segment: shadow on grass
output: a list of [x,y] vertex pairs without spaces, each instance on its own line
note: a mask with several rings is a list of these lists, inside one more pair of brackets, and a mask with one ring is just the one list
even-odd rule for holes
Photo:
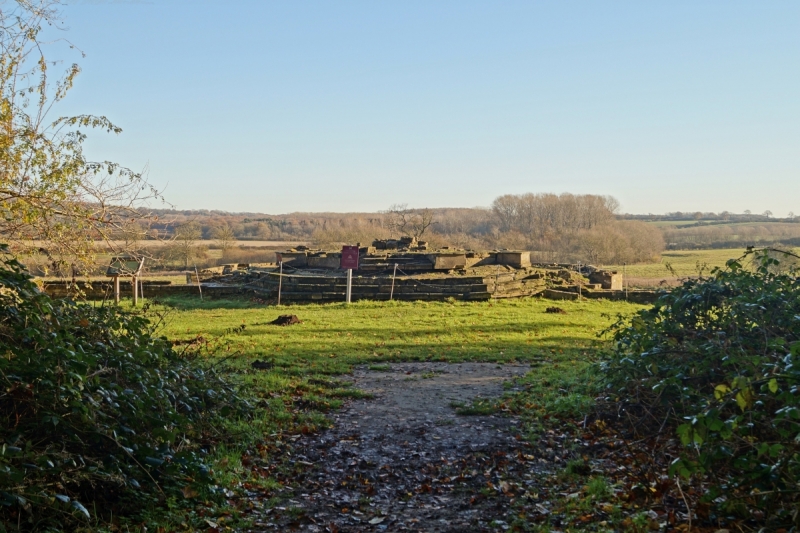
[[199,310],[228,309],[281,309],[274,306],[269,306],[262,303],[258,303],[247,297],[218,299],[206,297],[202,299],[198,296],[165,296],[167,297],[152,298],[149,302],[157,305],[161,305],[184,311]]

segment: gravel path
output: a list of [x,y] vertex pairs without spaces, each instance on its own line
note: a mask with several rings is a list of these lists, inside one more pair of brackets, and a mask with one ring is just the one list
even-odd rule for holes
[[295,442],[293,456],[296,464],[307,465],[307,469],[296,479],[296,488],[282,495],[282,502],[260,517],[256,531],[299,531],[336,533],[384,531],[457,532],[504,531],[507,527],[507,513],[515,495],[524,491],[526,482],[547,461],[537,461],[516,434],[517,419],[504,416],[458,416],[453,406],[469,404],[476,398],[495,398],[503,395],[503,383],[527,372],[528,365],[477,363],[399,363],[378,371],[358,368],[351,377],[355,386],[375,395],[370,399],[352,401],[333,416],[334,428],[319,434],[302,437]]

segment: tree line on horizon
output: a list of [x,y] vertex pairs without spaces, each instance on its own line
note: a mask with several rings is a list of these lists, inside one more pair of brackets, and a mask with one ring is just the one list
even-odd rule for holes
[[352,243],[370,244],[373,240],[411,236],[427,242],[431,249],[450,247],[478,250],[489,249],[520,249],[533,251],[536,261],[585,262],[603,264],[657,260],[665,245],[660,231],[642,221],[620,220],[617,214],[619,203],[611,196],[560,194],[529,194],[505,195],[496,198],[490,208],[410,208],[405,205],[395,205],[380,213],[298,213],[280,216],[239,215],[220,212],[162,212],[159,223],[150,228],[151,236],[174,241],[173,245],[158,252],[166,259],[180,257],[188,264],[187,243],[214,240],[212,246],[223,248],[223,255],[242,244],[236,241],[285,241],[306,242],[316,247],[329,249]]
[[[611,196],[589,195],[528,193],[500,195],[486,208],[410,208],[405,205],[396,205],[377,213],[296,213],[276,215],[199,210],[160,210],[160,221],[150,228],[160,238],[175,241],[174,245],[159,252],[164,259],[182,257],[185,263],[192,245],[199,260],[203,258],[202,248],[222,248],[224,262],[264,262],[265,248],[280,248],[288,242],[301,242],[321,249],[334,249],[344,244],[370,244],[373,240],[411,235],[428,242],[430,248],[451,247],[476,250],[489,249],[516,249],[531,250],[536,261],[612,264],[658,261],[663,249],[778,244],[800,244],[800,226],[795,218],[781,219],[752,214],[676,212],[661,216],[620,214],[618,201]],[[398,220],[408,223],[405,233]],[[653,223],[667,220],[670,224],[661,226]]]

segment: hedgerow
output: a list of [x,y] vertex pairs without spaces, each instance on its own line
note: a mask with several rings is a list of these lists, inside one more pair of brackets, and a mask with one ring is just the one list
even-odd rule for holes
[[[662,296],[652,308],[640,311],[632,318],[619,320],[611,329],[617,350],[603,366],[610,390],[621,414],[642,434],[668,428],[682,444],[680,455],[671,462],[670,474],[697,481],[703,505],[716,509],[718,516],[756,517],[775,527],[800,523],[800,346],[800,281],[792,270],[781,272],[775,254],[750,252],[756,259],[749,268],[742,259],[728,262],[727,268],[714,270],[709,277],[687,281],[680,287]],[[669,453],[667,440],[660,453]]]
[[209,434],[223,416],[245,413],[246,405],[229,385],[212,371],[204,370],[196,361],[176,353],[167,339],[156,337],[148,319],[110,306],[81,305],[71,301],[52,299],[40,291],[22,266],[11,258],[0,263],[0,470],[0,531],[92,529],[108,520],[112,514],[134,516],[138,510],[156,506],[178,493],[212,495],[213,475],[203,457],[209,450]]

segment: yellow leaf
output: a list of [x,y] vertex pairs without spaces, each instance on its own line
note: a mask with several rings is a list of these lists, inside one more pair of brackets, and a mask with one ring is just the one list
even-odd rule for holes
[[718,400],[722,400],[726,393],[727,394],[731,390],[728,386],[724,384],[720,384],[715,387],[714,392],[715,398]]
[[737,404],[743,411],[752,405],[754,397],[753,398],[752,388],[746,387],[736,394],[736,400]]
[[768,387],[770,391],[774,394],[778,391],[778,383],[776,379],[772,378],[768,383]]

